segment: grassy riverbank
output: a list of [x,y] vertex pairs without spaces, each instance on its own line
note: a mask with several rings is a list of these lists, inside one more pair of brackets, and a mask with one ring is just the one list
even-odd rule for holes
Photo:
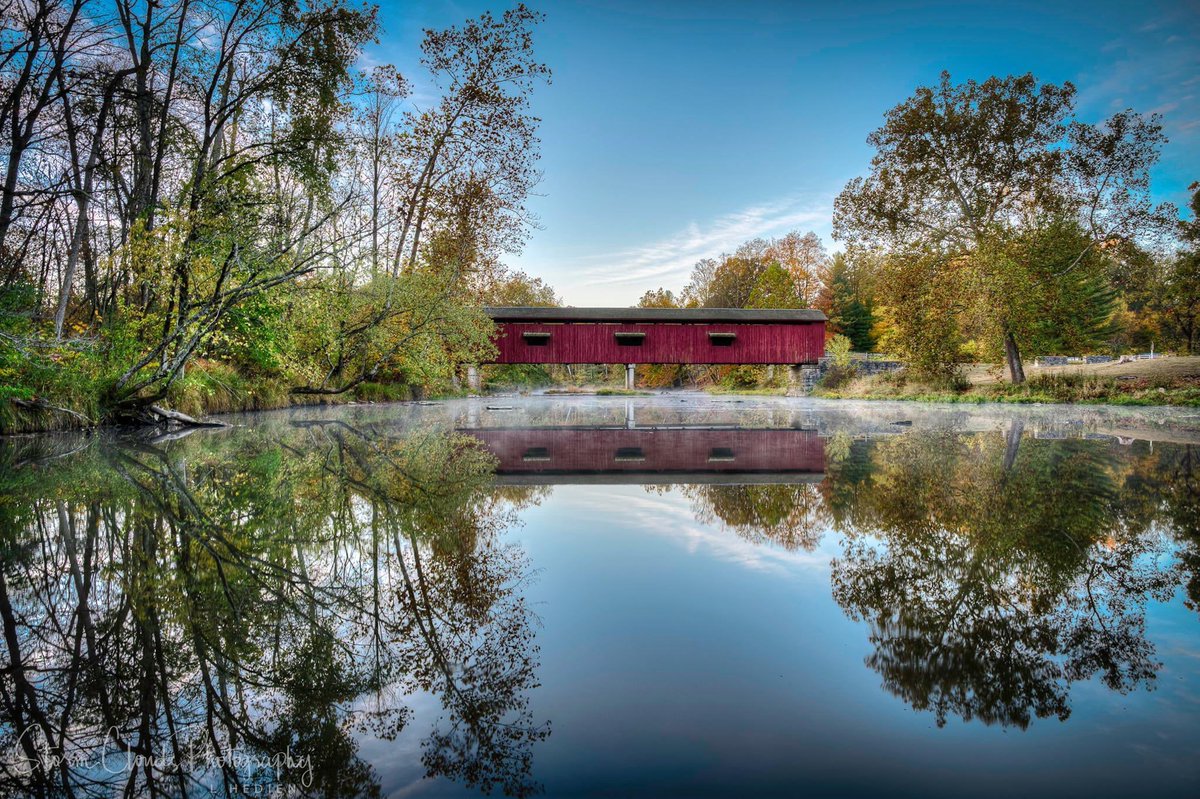
[[[1200,407],[1200,357],[1183,357],[1133,363],[1030,369],[1029,381],[1016,387],[985,366],[967,368],[959,385],[938,385],[907,378],[901,373],[849,379],[835,386],[817,386],[813,396],[825,398],[960,403],[1070,403],[1104,405]],[[450,384],[424,387],[390,383],[364,383],[341,395],[300,395],[290,393],[287,382],[278,377],[248,376],[221,362],[198,359],[172,387],[162,405],[197,418],[226,413],[275,409],[306,405],[401,401],[431,397],[461,396]],[[89,427],[102,416],[102,381],[84,371],[64,367],[55,373],[47,373],[37,386],[0,386],[0,435],[57,431]],[[605,385],[583,387],[571,385],[550,388],[547,395],[649,396],[654,389],[629,390]],[[735,387],[712,385],[704,389],[716,395],[783,396],[788,389],[779,387]]]
[[720,385],[716,385],[703,388],[708,393],[718,395],[753,396],[787,396],[789,389],[785,387],[770,386],[758,388],[731,388]]
[[1121,364],[1117,363],[1030,369],[1027,383],[1014,386],[993,370],[980,366],[968,368],[958,384],[934,384],[908,378],[903,372],[850,379],[835,385],[817,386],[813,396],[838,399],[867,399],[962,403],[1005,402],[1010,403],[1069,403],[1143,406],[1164,405],[1200,407],[1200,357],[1181,357]]
[[654,392],[642,390],[606,387],[589,387],[570,386],[566,387],[548,389],[543,393],[547,396],[628,396],[632,397],[643,396],[653,396]]
[[[223,363],[207,360],[196,360],[184,376],[172,384],[161,405],[197,418],[227,413],[278,409],[295,406],[402,401],[432,396],[454,396],[452,387],[423,388],[406,385],[365,382],[342,394],[328,395],[291,394],[289,382],[277,376],[248,376]],[[86,371],[63,368],[32,385],[0,385],[0,435],[59,431],[92,427],[104,416],[103,397],[104,381]]]

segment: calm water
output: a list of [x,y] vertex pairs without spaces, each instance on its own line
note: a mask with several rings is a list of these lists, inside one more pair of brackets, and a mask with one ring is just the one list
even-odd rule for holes
[[509,399],[266,414],[238,419],[238,427],[168,440],[56,437],[0,441],[0,668],[0,791],[13,795],[104,795],[533,796],[1200,796],[1200,432],[1200,415],[1038,408],[1027,411],[664,396],[644,399]]

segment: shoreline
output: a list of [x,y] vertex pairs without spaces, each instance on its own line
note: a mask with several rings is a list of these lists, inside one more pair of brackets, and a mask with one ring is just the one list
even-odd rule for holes
[[[455,401],[474,401],[485,403],[499,399],[534,402],[631,400],[685,402],[747,403],[747,412],[757,405],[790,406],[823,414],[853,413],[856,407],[868,406],[886,415],[889,410],[905,408],[909,417],[936,416],[955,411],[1020,417],[1029,413],[1037,417],[1068,412],[1072,416],[1102,415],[1087,424],[1101,424],[1111,435],[1140,437],[1147,432],[1155,433],[1154,439],[1182,443],[1200,443],[1200,408],[1188,405],[1111,403],[1099,401],[1079,402],[996,401],[981,397],[946,401],[929,396],[921,399],[881,396],[863,397],[789,396],[778,393],[692,389],[657,389],[635,395],[592,393],[523,393],[511,391],[477,395],[441,395],[435,397],[376,401],[352,399],[342,402],[313,402],[222,410],[202,415],[199,420],[221,423],[205,427],[214,431],[238,426],[235,417],[296,411],[317,413],[339,409],[360,411],[419,406],[442,406]],[[147,426],[102,424],[89,427],[74,426],[0,433],[0,442],[25,440],[66,434],[101,435],[143,434],[168,436],[206,428],[200,427],[169,430]]]

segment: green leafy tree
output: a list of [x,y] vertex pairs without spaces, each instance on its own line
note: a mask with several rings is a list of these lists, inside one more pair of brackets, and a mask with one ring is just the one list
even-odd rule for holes
[[748,307],[754,290],[763,274],[768,269],[768,263],[758,255],[748,253],[724,257],[715,270],[701,303],[702,307],[715,307],[744,308]]
[[[946,270],[968,274],[954,281],[986,325],[986,332],[1000,344],[1013,383],[1023,382],[1022,349],[1037,337],[1035,328],[1058,291],[1056,279],[1087,268],[1092,256],[1110,243],[1160,232],[1172,214],[1168,206],[1152,206],[1148,178],[1165,139],[1157,120],[1125,110],[1097,126],[1073,120],[1075,87],[1040,83],[1030,74],[954,84],[945,72],[937,86],[918,88],[914,95],[887,113],[885,123],[867,139],[876,150],[869,177],[852,179],[835,201],[834,234],[850,243],[887,247],[910,259],[915,252],[938,277]],[[1039,240],[1044,228],[1075,224],[1081,234],[1078,247],[1053,268],[1029,260],[1030,242]],[[894,314],[921,314],[921,310],[908,306],[894,309]]]
[[541,278],[532,277],[521,271],[503,273],[488,281],[487,285],[481,288],[479,299],[482,305],[492,306],[557,307],[561,305],[561,299],[553,288]]
[[787,309],[801,307],[803,300],[798,291],[796,283],[791,273],[777,263],[772,263],[765,268],[758,277],[748,299],[746,307],[760,309]]
[[962,270],[953,268],[953,262],[938,253],[909,253],[888,256],[881,270],[879,314],[887,333],[879,343],[882,349],[901,358],[914,373],[939,381],[953,381],[958,376],[961,364],[965,359],[966,339],[959,319],[967,309],[964,299],[967,295],[962,284]]
[[1161,291],[1154,304],[1170,334],[1178,341],[1189,355],[1195,354],[1200,346],[1200,248],[1176,254],[1171,261],[1160,285]]
[[1169,260],[1163,273],[1155,286],[1152,306],[1158,313],[1168,333],[1181,344],[1188,354],[1195,354],[1200,343],[1200,183],[1193,183],[1190,187],[1192,194],[1190,202],[1191,220],[1180,222],[1179,229],[1186,248]]

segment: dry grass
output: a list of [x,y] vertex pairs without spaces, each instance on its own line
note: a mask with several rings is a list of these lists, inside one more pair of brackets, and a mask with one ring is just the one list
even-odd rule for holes
[[1200,357],[1178,357],[1159,360],[1041,368],[1030,368],[1027,372],[1028,382],[1013,386],[997,369],[974,365],[965,371],[964,380],[943,385],[925,383],[902,372],[854,379],[837,387],[817,386],[816,395],[833,398],[892,399],[946,402],[1086,403],[1124,405],[1176,405],[1200,407]]
[[[1150,379],[1173,379],[1200,378],[1200,356],[1180,356],[1134,361],[1129,363],[1077,364],[1053,367],[1035,367],[1030,363],[1025,366],[1027,378],[1043,375],[1083,375],[1110,378],[1121,378],[1127,376]],[[983,365],[972,365],[965,370],[967,379],[974,385],[985,385],[1007,382],[1007,372]]]

